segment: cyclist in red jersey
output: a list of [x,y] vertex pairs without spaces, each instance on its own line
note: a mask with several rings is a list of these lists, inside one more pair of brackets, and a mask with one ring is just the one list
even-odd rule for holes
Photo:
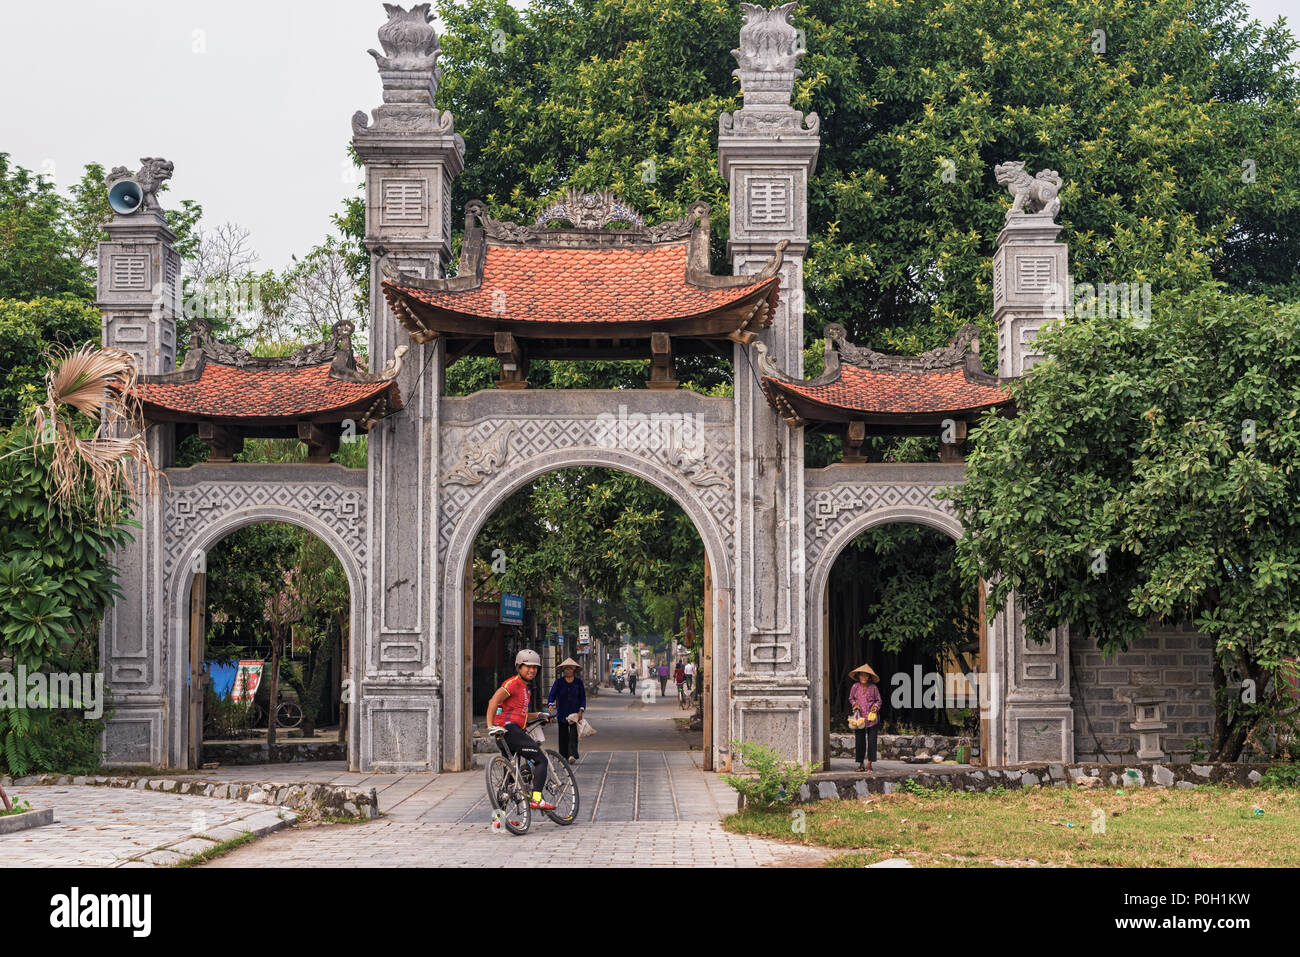
[[524,729],[528,721],[539,718],[545,723],[549,723],[549,715],[544,712],[528,712],[530,696],[528,685],[540,671],[541,660],[537,652],[529,648],[519,652],[516,658],[517,675],[510,678],[495,692],[488,705],[486,722],[490,731],[494,728],[503,728],[505,742],[511,754],[520,754],[532,764],[533,790],[530,807],[544,811],[555,810],[555,805],[544,800],[543,793],[548,767],[537,741]]

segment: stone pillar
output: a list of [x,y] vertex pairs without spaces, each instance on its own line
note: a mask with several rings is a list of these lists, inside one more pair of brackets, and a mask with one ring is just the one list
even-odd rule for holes
[[998,375],[1005,378],[1022,376],[1044,357],[1033,343],[1042,325],[1063,318],[1068,281],[1068,245],[1055,240],[1062,227],[1053,221],[1054,215],[1042,212],[1032,214],[1010,213],[998,238],[994,259],[994,318],[998,332]]
[[1069,683],[1070,667],[1068,626],[1062,625],[1053,630],[1042,644],[1029,638],[1024,627],[1024,615],[1013,592],[994,622],[989,635],[995,661],[990,662],[989,671],[995,683],[992,694],[995,710],[989,717],[993,722],[993,732],[989,736],[989,764],[994,765],[1040,762],[1071,762],[1074,754],[1074,715]]
[[[349,763],[354,770],[437,770],[441,768],[442,680],[435,643],[438,587],[439,435],[438,400],[442,378],[443,342],[415,343],[398,379],[406,410],[377,425],[369,434],[370,499],[373,518],[368,527],[369,595],[353,598],[368,602],[367,633],[354,641],[350,673],[359,676],[350,724]],[[407,274],[440,279],[451,250],[451,181],[463,169],[464,141],[454,130],[451,112],[439,112],[432,104],[439,79],[439,44],[425,3],[408,10],[385,4],[390,19],[378,30],[384,56],[373,50],[383,85],[383,106],[353,116],[353,144],[366,169],[366,244],[371,254],[371,361],[377,369],[408,339],[383,298],[381,259]]]
[[[1030,177],[1020,162],[1010,162],[996,167],[998,181],[1009,188],[1014,201],[998,239],[994,259],[994,317],[998,331],[998,374],[1005,378],[1022,377],[1043,357],[1034,342],[1040,327],[1064,317],[1068,282],[1068,246],[1055,240],[1062,227],[1054,221],[1059,209],[1060,176],[1048,169]],[[1000,712],[992,716],[989,764],[1072,761],[1074,742],[1069,676],[1068,626],[1063,624],[1052,631],[1046,643],[1036,642],[1026,636],[1023,613],[1013,592],[990,631],[991,654],[990,671],[999,688]]]
[[[736,739],[769,743],[802,762],[811,759],[811,679],[804,617],[804,568],[802,498],[803,429],[789,429],[766,404],[753,371],[753,346],[735,346],[735,386],[737,521],[735,548],[734,642],[715,654],[715,737],[722,768],[730,764],[729,741]],[[818,118],[790,106],[798,61],[804,52],[800,33],[791,25],[792,3],[769,10],[747,6],[736,57],[743,96],[742,110],[719,117],[719,166],[731,189],[729,251],[735,275],[758,273],[782,241],[788,242],[781,271],[780,303],[770,327],[760,338],[777,364],[792,375],[802,375],[803,261],[807,251],[807,186],[819,151]]]
[[[100,658],[114,713],[105,728],[103,744],[107,764],[179,767],[186,763],[183,710],[169,709],[166,696],[180,678],[186,663],[177,661],[165,674],[167,622],[162,576],[163,539],[161,495],[145,496],[133,504],[132,518],[142,525],[112,557],[123,593],[105,614],[100,633]],[[136,175],[119,166],[111,172],[106,189],[129,180],[138,187],[139,203],[131,213],[115,213],[106,225],[109,239],[99,244],[96,305],[102,312],[102,344],[135,355],[140,374],[164,374],[176,368],[176,324],[180,294],[181,259],[172,246],[176,239],[156,198],[156,190],[171,173],[171,163],[147,157]],[[146,440],[151,457],[159,467],[170,464],[175,426],[160,423],[147,429]]]

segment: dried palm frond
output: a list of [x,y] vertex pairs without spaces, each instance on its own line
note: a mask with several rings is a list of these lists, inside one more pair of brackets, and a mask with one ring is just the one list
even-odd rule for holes
[[99,349],[86,345],[53,357],[55,364],[46,377],[48,406],[68,405],[90,416],[97,416],[105,425],[133,417],[131,391],[139,378],[134,356],[122,350]]
[[[148,454],[139,413],[139,404],[131,393],[138,379],[136,360],[130,353],[113,349],[97,349],[89,345],[52,356],[56,364],[46,376],[47,400],[33,411],[34,447],[52,446],[50,475],[53,482],[52,505],[70,507],[89,481],[95,515],[100,522],[111,519],[121,508],[123,490],[134,492],[145,482],[149,491],[155,491],[160,473]],[[99,421],[95,437],[86,440],[78,436],[70,416],[61,408],[71,408]]]

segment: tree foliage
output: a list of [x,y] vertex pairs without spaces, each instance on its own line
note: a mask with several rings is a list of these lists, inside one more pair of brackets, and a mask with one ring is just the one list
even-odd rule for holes
[[1300,487],[1300,306],[1242,294],[1223,294],[1209,283],[1186,295],[1157,296],[1149,329],[1119,318],[1061,322],[1039,338],[1051,359],[1014,387],[1018,415],[984,421],[955,501],[967,534],[957,546],[965,571],[994,582],[988,607],[998,609],[1014,587],[1024,604],[1029,634],[1042,637],[1060,621],[1097,638],[1104,653],[1123,650],[1144,633],[1149,619],[1190,620],[1214,641],[1220,668],[1253,681],[1259,695],[1254,707],[1239,694],[1222,699],[1217,754],[1230,761],[1239,755],[1250,731],[1277,711],[1264,706],[1270,688],[1285,709],[1282,681],[1287,660],[1300,655]]
[[[1290,32],[1253,23],[1240,0],[1091,0],[1087,3],[1029,4],[1019,0],[804,0],[796,13],[808,48],[794,102],[821,117],[821,153],[811,181],[806,333],[815,338],[828,320],[847,324],[852,337],[878,348],[910,354],[942,344],[965,322],[978,322],[990,337],[991,253],[1010,196],[994,180],[993,165],[1011,159],[1058,170],[1065,180],[1062,217],[1077,280],[1151,282],[1156,290],[1188,288],[1212,276],[1241,289],[1297,292],[1294,265],[1300,258],[1300,90]],[[680,216],[693,199],[709,201],[718,259],[726,236],[728,196],[716,163],[717,115],[740,105],[730,52],[738,37],[740,9],[728,0],[542,0],[518,11],[505,0],[441,0],[443,66],[438,105],[452,110],[467,143],[466,171],[454,182],[455,223],[466,200],[484,198],[496,216],[527,218],[541,209],[547,194],[568,186],[615,189],[655,220]]]

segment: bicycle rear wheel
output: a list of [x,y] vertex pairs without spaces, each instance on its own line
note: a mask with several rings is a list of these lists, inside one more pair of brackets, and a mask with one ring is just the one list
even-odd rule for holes
[[580,806],[580,798],[575,777],[566,760],[556,751],[548,749],[544,752],[550,766],[544,791],[544,799],[556,806],[555,810],[545,812],[550,819],[561,825],[569,825],[576,821]]
[[528,830],[531,822],[531,810],[527,796],[516,780],[514,769],[510,761],[498,754],[488,763],[486,774],[488,798],[495,812],[501,815],[502,825],[515,834],[523,834]]

